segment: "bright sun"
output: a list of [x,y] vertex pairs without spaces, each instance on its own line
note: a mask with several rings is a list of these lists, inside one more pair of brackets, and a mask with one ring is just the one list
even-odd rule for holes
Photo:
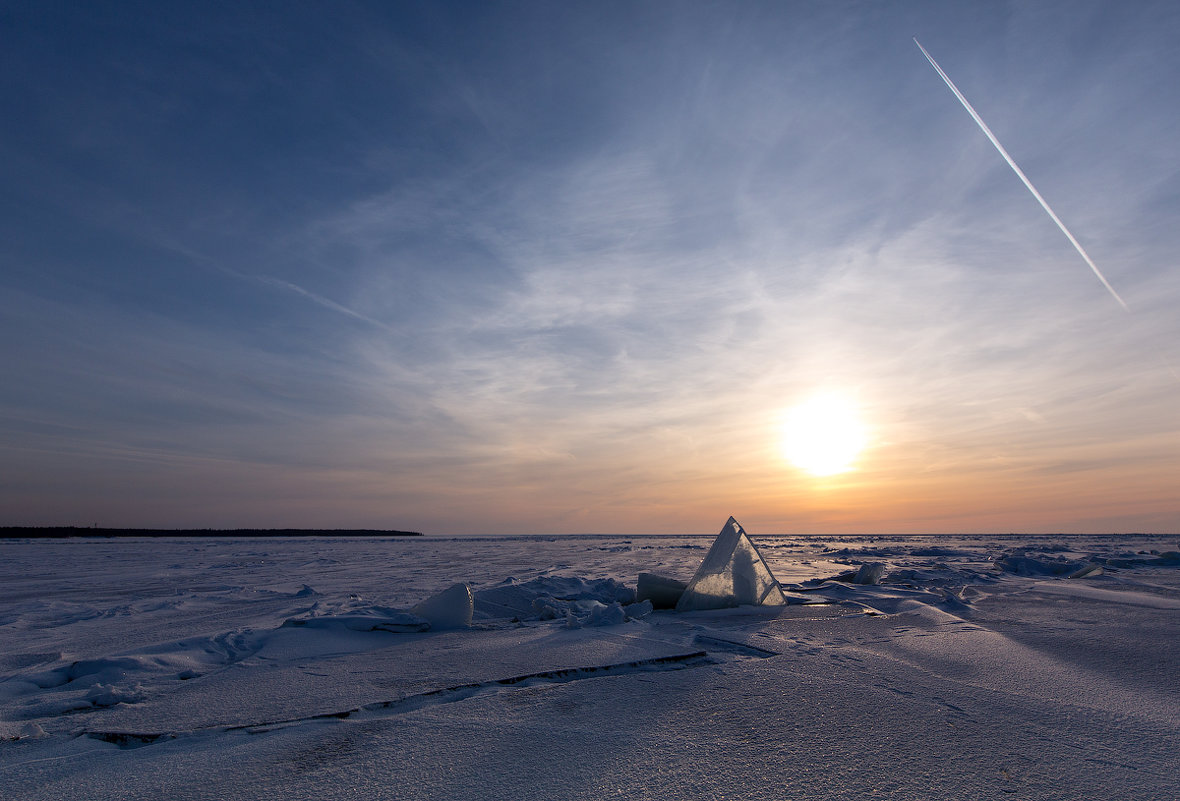
[[800,468],[816,476],[828,476],[848,471],[866,443],[866,433],[853,404],[844,397],[834,394],[820,394],[788,410],[783,431],[782,452],[787,459]]

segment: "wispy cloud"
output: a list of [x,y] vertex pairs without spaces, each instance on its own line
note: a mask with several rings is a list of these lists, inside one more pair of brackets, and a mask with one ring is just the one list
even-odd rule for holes
[[[45,70],[44,113],[21,117],[22,135],[1,134],[5,198],[21,215],[3,223],[3,257],[15,265],[0,296],[0,431],[31,468],[0,499],[34,523],[70,492],[78,515],[202,524],[389,525],[438,531],[699,530],[722,509],[748,512],[761,530],[979,528],[1105,521],[1132,496],[1167,520],[1167,502],[1138,494],[1148,464],[1166,474],[1177,422],[1166,363],[1180,362],[1173,153],[1166,145],[1176,112],[1154,99],[1180,64],[1167,30],[1138,7],[1105,14],[1102,41],[1089,41],[1087,11],[1013,23],[1017,9],[879,8],[867,19],[842,7],[653,7],[617,18],[570,7],[467,10],[480,24],[452,26],[446,5],[350,10],[327,45],[298,10],[280,27],[198,51],[177,71],[117,25],[90,51],[87,80]],[[1076,275],[1076,259],[964,116],[933,90],[910,35],[956,51],[956,78],[1045,190],[1137,312],[1123,315]],[[802,480],[779,456],[778,426],[787,407],[826,388],[847,393],[860,405],[873,434],[858,471],[819,485]],[[85,137],[61,100],[91,94]],[[1040,67],[1030,55],[1039,41],[1059,54]],[[3,98],[26,92],[3,72]],[[1093,499],[1084,513],[1071,508],[1071,492]],[[18,57],[38,63],[43,51],[25,46]],[[311,59],[329,45],[345,56]]]

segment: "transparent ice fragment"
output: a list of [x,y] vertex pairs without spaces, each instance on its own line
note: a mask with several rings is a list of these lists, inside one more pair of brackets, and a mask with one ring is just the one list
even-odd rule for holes
[[410,610],[412,614],[429,621],[431,630],[449,629],[466,627],[471,624],[473,613],[473,596],[470,587],[464,583],[457,583],[445,590],[423,601]]
[[730,516],[675,607],[677,611],[686,611],[723,608],[741,605],[783,605],[787,602],[780,587],[761,555],[738,522]]
[[886,566],[885,563],[875,562],[873,563],[865,563],[860,566],[852,580],[853,584],[866,585],[875,585],[879,583],[884,574]]

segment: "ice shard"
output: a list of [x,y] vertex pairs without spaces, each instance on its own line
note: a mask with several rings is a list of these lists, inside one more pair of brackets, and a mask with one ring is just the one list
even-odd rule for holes
[[741,605],[783,605],[787,601],[778,583],[758,550],[739,523],[731,516],[719,534],[676,605],[676,611],[688,611],[723,608]]
[[674,609],[688,586],[685,582],[661,575],[645,572],[639,572],[636,591],[636,601],[641,602],[648,599],[656,609]]
[[471,623],[473,615],[473,594],[468,584],[458,583],[412,607],[411,613],[429,621],[431,629],[436,630],[468,627]]

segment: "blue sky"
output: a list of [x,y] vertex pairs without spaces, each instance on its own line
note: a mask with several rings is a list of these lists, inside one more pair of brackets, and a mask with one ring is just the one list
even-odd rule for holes
[[[414,528],[432,533],[713,531],[732,513],[751,531],[1180,531],[1180,323],[1178,114],[1180,7],[1165,2],[859,3],[39,3],[7,4],[0,17],[0,524]],[[853,399],[870,435],[853,471],[820,481],[797,470],[779,452],[783,414],[818,391]],[[915,35],[942,65],[1130,306],[1121,310],[914,46]]]

